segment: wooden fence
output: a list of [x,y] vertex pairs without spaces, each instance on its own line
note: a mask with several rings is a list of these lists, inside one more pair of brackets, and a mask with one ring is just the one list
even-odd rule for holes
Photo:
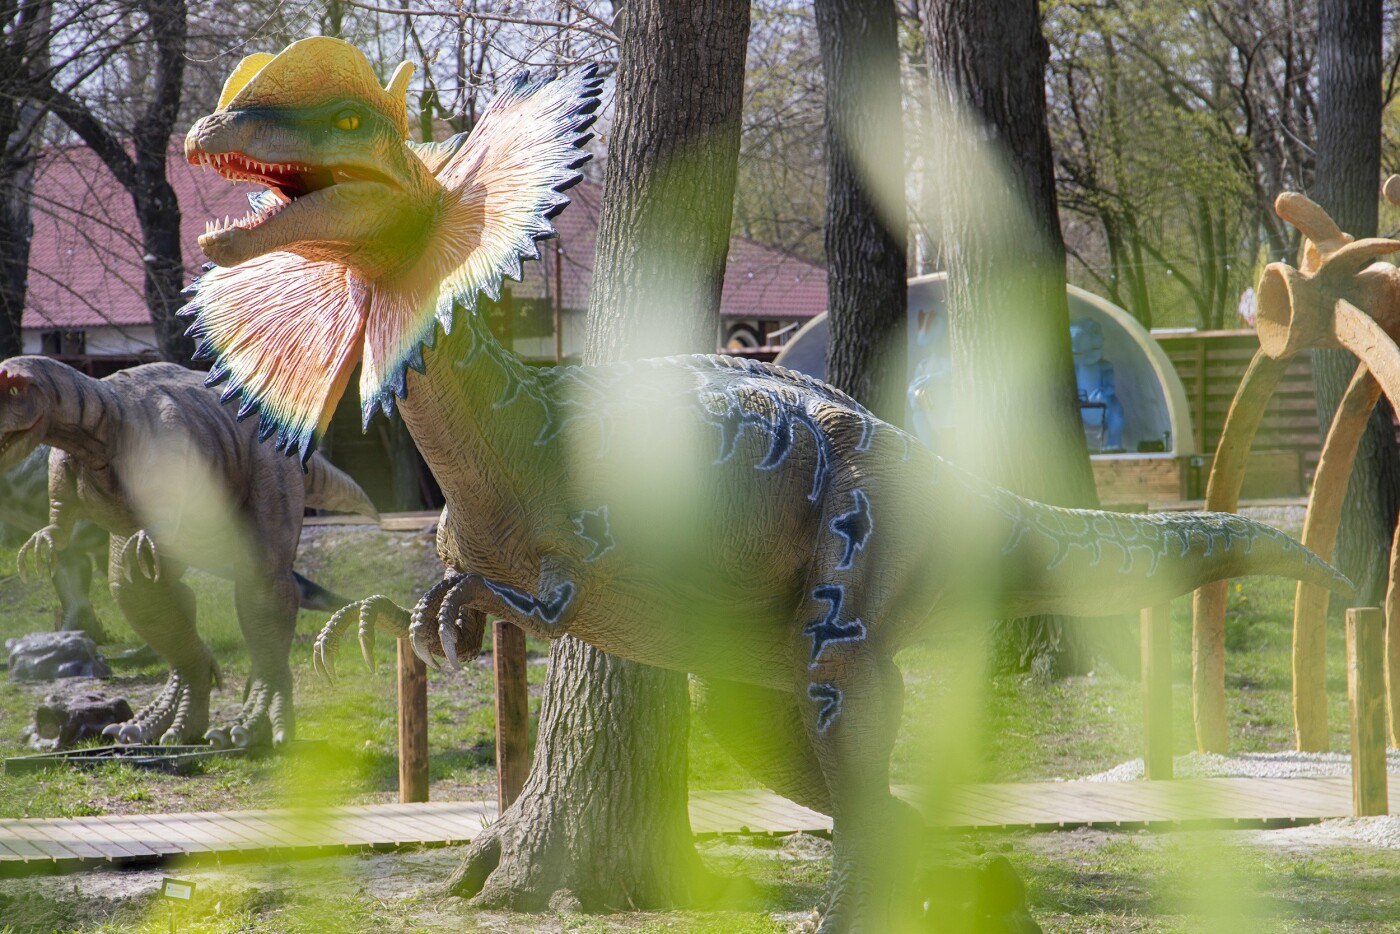
[[[1254,443],[1243,495],[1247,498],[1304,495],[1317,463],[1322,437],[1314,398],[1310,354],[1299,354],[1290,362],[1265,412]],[[1245,370],[1260,344],[1253,330],[1160,332],[1154,336],[1173,364],[1183,384],[1190,407],[1197,451],[1207,459],[1192,480],[1195,487],[1203,483],[1222,431],[1225,418]],[[1191,489],[1187,494],[1193,498],[1203,495],[1203,489]]]

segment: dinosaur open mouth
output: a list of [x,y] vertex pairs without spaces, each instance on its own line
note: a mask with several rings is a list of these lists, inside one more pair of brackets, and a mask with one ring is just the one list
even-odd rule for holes
[[259,199],[245,215],[239,218],[226,216],[222,222],[216,220],[206,223],[206,234],[215,234],[235,228],[251,229],[270,219],[288,205],[306,196],[344,183],[358,181],[386,181],[379,173],[359,168],[328,167],[296,162],[267,163],[237,151],[214,153],[195,150],[188,157],[191,164],[209,166],[231,181],[249,181],[266,186],[275,197]]
[[0,433],[0,462],[2,462],[6,454],[19,442],[32,434],[36,426],[32,424],[27,427]]

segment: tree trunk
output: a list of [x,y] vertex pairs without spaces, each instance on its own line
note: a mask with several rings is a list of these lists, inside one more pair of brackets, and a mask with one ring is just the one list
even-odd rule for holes
[[816,0],[815,15],[823,62],[826,118],[827,198],[824,243],[827,261],[828,309],[827,381],[855,397],[889,422],[904,425],[907,376],[907,300],[905,176],[897,18],[892,0]]
[[32,71],[49,68],[49,49],[53,4],[47,0],[25,0],[11,7],[2,18],[7,28],[0,44],[0,67],[5,72],[0,78],[0,158],[0,360],[23,353],[23,312],[27,300],[28,270],[33,232],[31,209],[34,175],[40,147],[40,133],[46,111],[30,98],[27,77]]
[[6,120],[0,117],[0,139],[6,147],[0,161],[0,360],[23,353],[23,313],[27,298],[28,270],[33,231],[31,213],[34,167],[37,146],[33,145],[33,125],[26,125],[25,111],[33,109],[21,101],[6,100],[0,104],[13,119]]
[[[1319,7],[1318,90],[1318,121],[1313,198],[1334,217],[1341,229],[1358,238],[1377,235],[1381,159],[1382,31],[1382,0],[1321,0]],[[1400,451],[1396,448],[1392,411],[1384,396],[1370,419],[1358,451],[1349,488],[1343,504],[1335,563],[1358,584],[1356,606],[1378,606],[1383,602],[1389,553],[1400,502]],[[1313,351],[1314,389],[1320,421],[1325,431],[1358,362],[1350,353],[1340,350]]]
[[[749,15],[747,0],[716,0],[696,5],[647,0],[627,4],[620,25],[620,57],[616,83],[616,111],[606,172],[589,322],[588,361],[595,363],[658,353],[714,349],[736,171]],[[709,889],[688,828],[686,774],[688,703],[685,676],[623,661],[566,636],[553,645],[532,770],[520,797],[473,847],[450,885],[453,893],[478,896],[477,903],[519,910],[649,908],[696,903]]]
[[[146,15],[155,53],[149,64],[153,90],[130,132],[130,151],[122,129],[103,123],[103,114],[82,100],[48,85],[37,87],[35,92],[95,153],[130,194],[141,231],[144,272],[143,288],[163,359],[189,366],[195,343],[183,333],[189,325],[174,314],[184,304],[180,292],[185,280],[180,233],[179,203],[166,175],[170,139],[178,115],[183,83],[187,27],[186,0],[141,0],[135,5]],[[31,76],[38,85],[52,77],[35,71]]]
[[[950,109],[948,129],[937,142],[949,146],[939,207],[948,280],[947,298],[959,429],[957,460],[972,471],[1022,495],[1065,506],[1091,506],[1097,503],[1078,406],[1069,335],[1064,246],[1059,224],[1050,141],[1045,118],[1045,73],[1049,48],[1042,34],[1036,0],[924,0],[924,25],[934,80],[942,84],[932,96]],[[1002,627],[1000,654],[1016,666],[1069,672],[1088,664],[1061,621],[1042,619]],[[970,138],[990,138],[993,147],[976,146]]]

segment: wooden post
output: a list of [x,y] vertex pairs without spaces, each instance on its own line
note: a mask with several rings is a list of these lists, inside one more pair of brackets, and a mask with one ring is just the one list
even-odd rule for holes
[[400,803],[426,802],[429,798],[427,716],[427,683],[426,666],[416,654],[407,638],[399,638],[397,644],[399,770]]
[[530,766],[527,663],[524,631],[512,624],[496,620],[493,629],[493,656],[495,680],[496,739],[496,754],[499,810],[503,813],[518,796],[528,775]]
[[1347,680],[1350,709],[1353,816],[1374,816],[1388,814],[1388,796],[1386,766],[1386,719],[1383,668],[1383,613],[1377,608],[1354,608],[1346,611]]
[[1141,610],[1141,664],[1145,737],[1144,758],[1146,779],[1167,780],[1173,778],[1172,737],[1171,626],[1171,609],[1169,603]]

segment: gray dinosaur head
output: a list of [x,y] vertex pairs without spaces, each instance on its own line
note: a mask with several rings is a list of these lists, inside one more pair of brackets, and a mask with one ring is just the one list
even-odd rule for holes
[[33,358],[17,357],[0,363],[0,472],[7,472],[24,460],[43,440],[51,407],[47,381],[39,377],[29,363]]

